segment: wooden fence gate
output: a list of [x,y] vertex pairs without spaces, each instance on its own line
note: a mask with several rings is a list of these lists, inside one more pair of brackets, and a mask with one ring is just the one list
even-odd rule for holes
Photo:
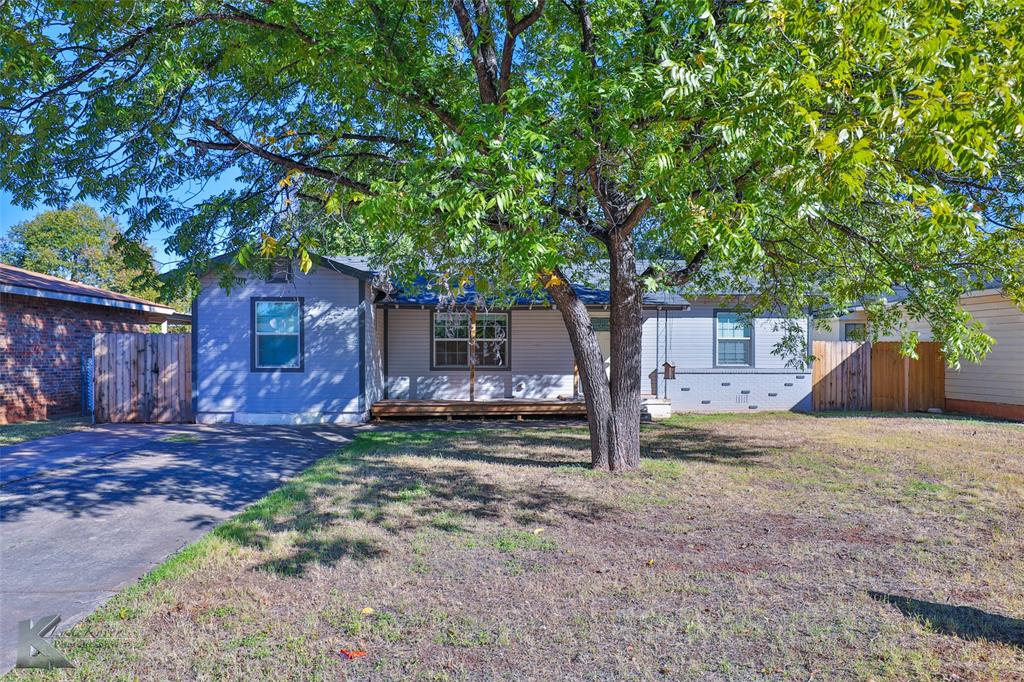
[[899,354],[899,342],[880,342],[874,343],[815,341],[813,345],[814,363],[812,377],[812,409],[816,411],[845,410],[869,410],[899,412],[922,411],[934,407],[945,408],[945,362],[937,342],[920,342],[917,347],[918,359],[905,358]]
[[96,422],[193,422],[191,405],[192,383],[191,334],[100,333],[93,336],[94,413]]
[[857,342],[841,342],[813,341],[813,353],[815,357],[812,374],[812,409],[816,411],[845,410],[871,410],[871,396],[872,366],[870,345]]
[[937,342],[919,342],[916,349],[919,358],[914,361],[899,354],[899,342],[880,342],[872,344],[871,351],[873,377],[871,384],[871,397],[872,409],[879,411],[923,411],[934,407],[945,408],[945,362]]

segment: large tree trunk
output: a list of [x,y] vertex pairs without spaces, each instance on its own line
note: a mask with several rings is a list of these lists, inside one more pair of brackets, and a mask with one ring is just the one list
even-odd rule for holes
[[605,373],[603,357],[586,307],[578,297],[562,275],[558,273],[554,278],[549,278],[546,285],[560,312],[567,330],[576,361],[587,410],[592,456],[592,465],[595,469],[608,470],[612,461],[610,445],[616,432],[608,383]]
[[610,276],[609,286],[611,298],[610,321],[610,353],[611,357],[610,392],[613,430],[609,454],[609,468],[613,471],[635,470],[640,464],[640,431],[641,409],[642,299],[643,291],[637,277],[634,244],[631,236],[622,237],[613,233],[609,238]]

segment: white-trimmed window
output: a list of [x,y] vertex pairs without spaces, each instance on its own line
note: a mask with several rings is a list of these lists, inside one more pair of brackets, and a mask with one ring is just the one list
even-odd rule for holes
[[302,320],[303,302],[302,298],[252,298],[252,371],[303,371],[303,327]]
[[467,368],[469,363],[469,315],[465,313],[438,313],[433,316],[433,339],[432,343],[433,363],[434,368]]
[[476,317],[476,343],[475,364],[479,367],[495,369],[508,367],[508,313],[478,313]]
[[730,311],[720,311],[715,314],[715,362],[716,366],[753,366],[753,331],[750,319],[740,312]]
[[866,340],[866,323],[844,323],[844,328],[843,341],[862,341]]
[[509,318],[508,313],[477,313],[475,327],[475,350],[470,333],[470,328],[472,316],[468,313],[453,313],[439,312],[432,315],[432,369],[467,369],[474,358],[476,367],[488,369],[508,369],[508,340]]

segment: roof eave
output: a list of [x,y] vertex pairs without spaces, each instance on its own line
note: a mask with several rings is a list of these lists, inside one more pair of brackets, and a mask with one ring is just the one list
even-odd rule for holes
[[165,316],[170,316],[176,312],[172,308],[150,304],[145,304],[122,300],[53,291],[42,289],[4,284],[0,284],[0,293],[69,302],[117,308]]
[[327,256],[316,256],[317,260],[323,265],[341,273],[346,274],[362,281],[370,281],[374,276],[374,272],[359,269],[348,264]]

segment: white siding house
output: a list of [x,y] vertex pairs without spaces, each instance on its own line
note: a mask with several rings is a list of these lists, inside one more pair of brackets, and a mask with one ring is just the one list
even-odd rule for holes
[[[366,325],[368,302],[364,280],[322,266],[306,274],[296,271],[291,281],[271,282],[248,276],[243,285],[226,292],[211,276],[203,280],[201,291],[193,305],[194,380],[194,410],[198,422],[277,423],[360,423],[368,418],[368,397],[366,364],[362,359],[371,335],[361,342],[360,329]],[[257,367],[254,309],[261,300],[296,301],[302,313],[299,328],[299,367]]]
[[[698,299],[686,310],[662,311],[646,311],[643,332],[643,376],[656,385],[657,393],[671,401],[673,411],[721,411],[810,410],[811,376],[809,368],[788,366],[793,360],[773,352],[783,333],[778,320],[766,317],[754,319],[751,342],[752,362],[747,366],[730,366],[716,361],[716,313],[723,310],[722,304],[710,299]],[[666,380],[661,369],[665,362],[675,365],[676,378]],[[806,335],[807,318],[797,318],[796,322]]]
[[[508,315],[509,351],[509,368],[500,370],[476,369],[475,399],[517,398],[530,399],[545,399],[572,398],[574,393],[574,362],[572,350],[560,315],[555,309],[513,310],[502,313]],[[418,400],[429,399],[469,400],[469,370],[432,368],[431,310],[385,307],[383,313],[387,328],[387,385],[389,398]]]
[[[573,353],[560,313],[548,303],[524,303],[507,310],[442,312],[421,297],[391,297],[371,286],[372,272],[331,259],[321,259],[318,267],[306,274],[298,271],[272,282],[248,274],[241,285],[227,292],[208,276],[194,305],[195,409],[198,421],[258,423],[359,423],[369,418],[372,404],[382,400],[581,400]],[[759,318],[746,325],[723,301],[710,298],[690,302],[665,296],[645,304],[642,344],[642,367],[647,395],[678,411],[769,410],[804,410],[810,407],[811,380],[809,368],[788,366],[792,361],[773,352],[782,335],[779,319]],[[609,342],[607,306],[600,302],[608,293],[588,288],[587,300],[602,349],[608,355]],[[471,373],[466,348],[476,343],[478,363]],[[665,362],[675,367],[675,378],[665,378]],[[799,316],[792,321],[806,331],[807,319]]]

